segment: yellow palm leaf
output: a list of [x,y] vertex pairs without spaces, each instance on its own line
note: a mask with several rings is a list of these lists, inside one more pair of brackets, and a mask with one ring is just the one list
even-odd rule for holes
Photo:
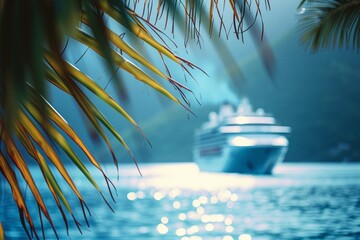
[[[72,180],[71,176],[68,173],[63,163],[57,155],[53,148],[50,145],[32,121],[22,112],[20,112],[20,121],[23,126],[26,126],[25,130],[29,135],[45,153],[50,161],[51,161],[62,176],[76,194],[78,198],[82,201],[83,201],[83,199],[81,195],[76,186]],[[46,127],[50,128],[50,124]],[[32,116],[37,117],[35,114]]]
[[1,221],[0,224],[0,240],[4,240],[5,239],[4,232]]
[[71,208],[66,198],[57,182],[48,165],[45,159],[42,155],[36,148],[31,141],[26,132],[24,126],[17,124],[16,132],[19,139],[28,152],[38,163],[45,180],[48,186],[62,215],[66,228],[68,230],[68,225],[66,216],[64,212],[60,203],[59,198],[65,206],[68,211],[73,217],[75,219]]
[[[152,78],[131,62],[127,60],[119,54],[112,49],[112,57],[114,60],[114,64],[128,72],[134,76],[138,80],[143,82],[147,84],[154,89],[158,91],[172,100],[177,103],[181,104],[181,102],[168,91],[158,83]],[[103,55],[95,39],[86,33],[80,30],[73,33],[72,37],[78,41],[88,46],[100,55],[104,56]],[[53,59],[48,59],[51,60]]]
[[28,168],[26,163],[15,144],[12,139],[5,130],[4,132],[3,130],[2,136],[2,140],[5,142],[6,146],[7,153],[11,159],[22,175],[24,179],[29,187],[38,205],[45,216],[48,220],[52,227],[54,228],[54,226],[48,211],[44,203],[40,193],[34,180]]
[[[0,153],[0,171],[8,182],[11,188],[13,197],[17,205],[19,210],[20,218],[22,224],[29,238],[30,238],[30,235],[25,226],[24,217],[24,215],[26,219],[30,226],[31,230],[35,229],[33,221],[30,215],[21,192],[16,175],[7,161],[1,152]],[[36,231],[35,234],[37,236]]]
[[[156,51],[160,60],[165,63],[164,56],[171,62],[176,64],[192,77],[190,70],[197,67],[174,53],[161,36],[163,32],[154,25],[162,16],[166,16],[166,24],[171,13],[173,21],[185,26],[183,33],[186,42],[192,37],[200,39],[199,24],[204,22],[210,33],[214,30],[213,22],[216,17],[220,19],[220,32],[226,27],[219,10],[220,1],[210,0],[209,18],[201,18],[207,15],[202,6],[202,1],[177,1],[165,0],[159,1],[155,13],[155,23],[150,22],[151,16],[137,13],[133,4],[139,1],[99,1],[87,0],[79,1],[65,0],[56,2],[40,0],[37,5],[27,1],[0,1],[0,118],[1,132],[0,143],[4,145],[7,153],[0,152],[0,172],[9,184],[20,213],[20,220],[30,239],[30,234],[26,226],[25,220],[32,231],[39,238],[19,187],[19,181],[26,181],[36,202],[49,223],[53,225],[49,214],[26,162],[18,149],[26,149],[25,153],[36,161],[50,192],[60,211],[67,227],[67,219],[62,209],[63,205],[79,227],[66,196],[60,187],[51,169],[55,168],[71,190],[69,194],[73,194],[86,206],[81,195],[63,163],[54,148],[59,147],[94,187],[108,204],[101,191],[84,162],[74,151],[74,147],[78,147],[95,167],[102,173],[108,185],[112,184],[102,169],[98,161],[76,133],[61,116],[48,102],[47,84],[51,83],[74,99],[96,132],[107,145],[117,168],[117,160],[111,143],[106,133],[110,132],[125,149],[133,156],[127,144],[105,115],[97,107],[90,96],[95,95],[141,131],[134,119],[103,89],[80,69],[68,63],[66,59],[66,44],[64,40],[70,37],[92,50],[99,56],[104,57],[108,67],[114,74],[117,67],[133,76],[134,80],[141,81],[178,104],[186,107],[189,103],[181,89],[191,92],[187,87],[172,79],[170,70],[166,66],[166,72],[156,67],[152,61],[144,56],[142,49],[136,48],[137,43],[146,43],[146,47]],[[244,29],[243,22],[245,11],[254,2],[255,16],[261,17],[258,1],[250,0],[237,1],[229,0],[223,4],[230,4],[233,14],[229,14],[236,35],[242,34]],[[131,35],[130,42],[125,42],[104,20],[104,16],[109,17]],[[158,82],[157,78],[164,79],[178,90],[183,100],[177,98],[163,85]],[[222,58],[230,53],[222,49],[218,52]],[[0,240],[5,235],[0,222]],[[118,53],[114,48],[119,48],[126,57]],[[154,1],[143,1],[145,7]],[[90,91],[82,91],[83,87]]]

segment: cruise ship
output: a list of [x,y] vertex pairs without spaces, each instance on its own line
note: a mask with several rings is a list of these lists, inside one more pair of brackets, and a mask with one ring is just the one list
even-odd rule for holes
[[288,140],[286,136],[291,132],[291,127],[277,125],[274,117],[260,108],[255,111],[253,111],[248,99],[243,98],[236,110],[230,103],[226,103],[221,106],[219,113],[210,112],[208,122],[205,122],[195,133],[194,160],[198,165],[201,171],[220,172],[229,172],[251,174],[271,174],[275,165],[283,161],[288,148]]

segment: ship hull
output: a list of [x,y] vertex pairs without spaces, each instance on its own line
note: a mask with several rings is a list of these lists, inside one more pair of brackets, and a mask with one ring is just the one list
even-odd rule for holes
[[204,157],[199,155],[201,155],[199,150],[194,152],[195,160],[199,167],[200,171],[217,172],[242,173],[245,174],[271,174],[273,169],[275,165],[283,161],[284,158],[287,151],[287,146],[245,146],[226,146],[221,149],[220,154],[218,154],[213,156],[209,155]]

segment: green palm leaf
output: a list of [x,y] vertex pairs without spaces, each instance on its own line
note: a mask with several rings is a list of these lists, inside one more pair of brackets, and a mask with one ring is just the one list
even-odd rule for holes
[[[80,149],[91,163],[102,173],[111,195],[111,183],[98,161],[76,133],[61,115],[48,102],[47,87],[52,84],[75,100],[97,134],[107,145],[117,167],[117,160],[106,132],[110,132],[135,160],[126,142],[108,119],[91,100],[94,95],[136,127],[143,135],[139,125],[97,82],[70,63],[66,57],[66,39],[80,43],[104,59],[104,63],[114,76],[115,85],[126,95],[121,78],[116,75],[117,68],[131,75],[135,80],[143,82],[174,102],[188,109],[189,101],[186,95],[192,91],[171,76],[169,68],[165,65],[165,71],[156,66],[155,62],[145,57],[144,49],[138,46],[144,43],[165,63],[164,57],[191,76],[191,70],[199,68],[173,52],[164,38],[165,34],[155,25],[162,20],[173,31],[176,24],[183,31],[185,44],[192,38],[200,42],[200,27],[202,23],[211,35],[215,30],[214,21],[219,21],[218,33],[228,35],[231,28],[239,39],[253,22],[243,23],[251,16],[255,16],[254,21],[258,18],[262,22],[259,0],[234,0],[222,1],[188,0],[181,1],[157,0],[157,8],[151,8],[155,1],[143,1],[142,11],[135,11],[135,3],[140,5],[141,1],[106,0],[102,1],[90,0],[42,0],[36,1],[0,0],[0,143],[6,147],[0,150],[0,173],[8,183],[20,214],[20,220],[29,238],[34,234],[38,238],[34,222],[27,208],[27,204],[19,186],[19,182],[25,182],[39,209],[54,229],[51,217],[27,165],[29,157],[35,161],[62,216],[66,228],[68,228],[67,214],[70,214],[80,231],[80,225],[74,215],[71,204],[67,199],[72,195],[79,199],[81,206],[86,206],[85,202],[62,161],[55,148],[59,148],[73,163],[88,180],[108,205],[100,186],[94,180],[84,161],[76,153],[75,148]],[[105,18],[110,18],[122,32],[130,35],[128,42],[121,38],[119,33],[106,23]],[[219,50],[219,55],[226,62],[233,62],[228,51]],[[60,186],[60,180],[65,182],[71,191],[66,194]],[[226,4],[233,13],[226,16],[220,11]],[[0,222],[0,240],[4,239],[4,231]],[[173,85],[178,92],[174,93],[167,89]],[[25,154],[20,153],[19,149],[26,149]],[[265,8],[269,0],[264,0]],[[56,170],[60,175],[55,174]]]
[[334,47],[360,49],[360,2],[356,0],[303,0],[299,6],[300,12],[300,26],[302,33],[301,41],[315,51],[319,50],[321,48],[336,48]]

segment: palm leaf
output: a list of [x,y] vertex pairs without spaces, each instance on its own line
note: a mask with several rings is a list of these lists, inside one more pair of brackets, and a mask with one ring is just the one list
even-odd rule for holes
[[[36,1],[0,0],[0,120],[1,132],[0,143],[5,145],[5,150],[0,150],[0,172],[10,186],[14,200],[18,207],[20,215],[20,220],[29,238],[33,234],[39,238],[18,183],[23,181],[29,186],[30,192],[39,207],[40,221],[42,214],[53,227],[50,215],[25,160],[31,157],[37,164],[67,228],[68,222],[65,211],[70,214],[80,231],[80,225],[73,214],[72,207],[67,198],[71,193],[78,198],[83,208],[86,204],[62,161],[54,148],[60,148],[99,193],[108,205],[100,186],[96,183],[84,162],[75,152],[74,147],[79,148],[93,165],[102,173],[111,195],[110,181],[98,161],[63,117],[49,104],[47,94],[48,82],[73,98],[98,134],[108,147],[116,166],[118,162],[106,132],[110,132],[129,153],[135,159],[125,141],[108,119],[91,100],[93,94],[132,124],[143,134],[135,120],[95,81],[71,64],[66,57],[66,39],[80,43],[103,58],[123,96],[127,94],[121,79],[116,73],[118,68],[132,75],[135,80],[143,82],[171,100],[187,109],[190,103],[186,95],[192,91],[173,77],[165,61],[170,61],[192,77],[191,71],[199,68],[173,52],[168,41],[173,43],[157,25],[162,21],[173,31],[176,24],[183,32],[185,44],[192,39],[201,44],[200,28],[203,24],[211,36],[216,30],[215,22],[219,21],[218,34],[223,34],[227,37],[231,29],[239,39],[258,18],[262,22],[259,0],[233,0],[223,1],[211,0],[209,4],[204,0],[159,0],[156,5],[155,1],[144,1],[138,12],[134,6],[142,1],[84,0]],[[155,65],[156,61],[152,61],[145,56],[143,48],[139,47],[144,42],[165,64],[165,71]],[[130,41],[125,41],[104,21],[105,17],[110,18],[118,25],[123,33],[129,33]],[[225,63],[233,62],[230,51],[221,49],[218,53]],[[66,196],[58,182],[61,178],[71,190]],[[221,9],[228,5],[233,14],[224,15]],[[178,92],[174,94],[167,87],[173,85]],[[5,235],[0,222],[0,240]],[[20,154],[19,148],[25,149],[27,156]],[[57,171],[61,174],[56,178],[53,171]],[[269,0],[264,0],[266,9]]]
[[[180,104],[179,100],[175,97],[163,87],[152,78],[131,62],[122,57],[122,56],[114,51],[113,50],[112,55],[112,56],[116,65],[133,75],[136,79],[143,82],[147,84],[151,87],[163,94],[172,100]],[[101,49],[97,46],[96,41],[96,40],[89,35],[84,32],[80,30],[76,31],[72,37],[80,42],[81,42],[88,46],[98,53],[98,54],[102,55]]]
[[309,47],[314,51],[316,51],[322,48],[333,48],[337,47],[342,48],[347,48],[360,49],[360,2],[355,0],[303,0],[299,6],[300,10],[300,26],[302,33],[301,42]]
[[[161,77],[167,79],[166,75],[157,68],[138,52],[128,44],[120,37],[111,30],[108,28],[106,28],[106,33],[108,36],[110,41],[117,47],[122,51],[152,71]],[[88,25],[89,27],[89,21],[86,15],[84,13],[82,16],[82,22]]]
[[5,239],[4,232],[1,221],[0,224],[0,240],[4,240]]
[[9,184],[11,188],[13,197],[18,207],[21,222],[29,238],[30,238],[30,235],[25,225],[24,217],[25,217],[32,231],[34,231],[35,235],[37,236],[32,218],[31,217],[28,210],[21,192],[16,175],[12,168],[6,159],[0,151],[0,171],[3,175]]
[[64,221],[67,231],[68,229],[68,224],[66,216],[63,210],[59,200],[60,199],[70,214],[74,217],[70,206],[66,198],[58,184],[45,159],[32,143],[25,130],[22,125],[18,125],[17,131],[17,135],[19,139],[28,152],[33,158],[37,160],[38,163],[45,180],[49,188],[50,192],[51,192],[60,211]]
[[[54,165],[59,172],[72,189],[79,199],[83,201],[82,197],[71,177],[68,173],[63,163],[57,155],[53,148],[49,144],[46,139],[41,133],[34,123],[22,112],[21,114],[20,112],[20,124],[23,126],[22,129],[25,129],[26,132],[44,152],[48,158]],[[46,128],[50,128],[49,124]],[[29,111],[31,112],[31,108]],[[35,114],[33,116],[37,117],[35,115]],[[48,134],[50,134],[49,131]]]
[[[124,13],[128,11],[126,9],[122,12],[116,11],[116,9],[111,6],[108,1],[101,1],[100,4],[100,8],[107,14],[111,17],[121,25],[128,28],[129,31],[135,35],[135,36],[144,41],[157,50],[172,60],[177,63],[181,63],[179,61],[170,50],[166,48],[162,45],[155,39],[142,27],[135,23],[131,21],[126,21],[125,17],[124,19]],[[125,15],[128,15],[128,13],[126,14]]]
[[54,225],[49,214],[41,196],[36,184],[30,172],[24,159],[10,136],[5,130],[2,135],[3,141],[5,142],[6,146],[6,150],[9,157],[22,175],[30,189],[36,201],[42,212],[45,216],[51,225],[54,230]]

